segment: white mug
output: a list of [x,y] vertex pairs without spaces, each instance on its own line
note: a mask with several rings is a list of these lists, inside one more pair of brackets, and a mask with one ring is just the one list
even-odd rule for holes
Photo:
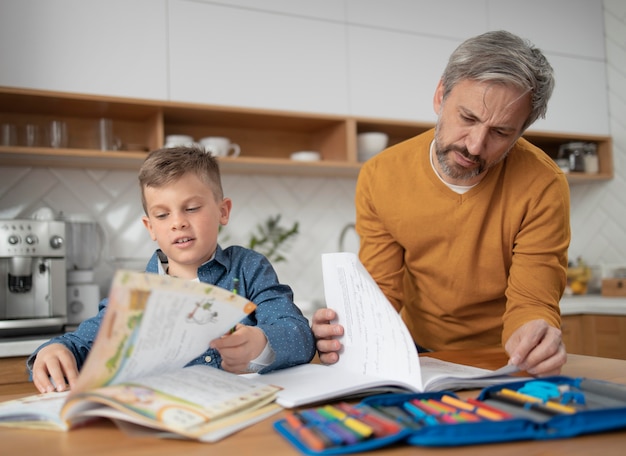
[[175,134],[166,136],[165,141],[165,148],[171,148],[183,146],[188,147],[195,145],[194,139],[192,136],[179,134]]
[[235,143],[231,143],[229,138],[223,137],[205,137],[200,140],[200,144],[204,147],[205,151],[216,157],[237,157],[240,153],[240,146]]

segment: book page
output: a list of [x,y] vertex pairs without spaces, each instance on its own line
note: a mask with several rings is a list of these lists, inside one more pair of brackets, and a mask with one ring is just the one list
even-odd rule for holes
[[420,366],[417,349],[400,315],[386,298],[376,283],[353,253],[330,253],[322,255],[322,260],[326,305],[338,313],[337,323],[343,325],[345,332],[340,340],[343,346],[338,362],[330,367],[357,373],[363,375],[387,378],[414,385],[415,390],[422,390]]
[[110,290],[108,307],[96,339],[80,375],[74,392],[110,384],[124,382],[153,373],[179,369],[207,350],[210,341],[223,335],[255,308],[254,304],[242,297],[213,285],[152,274],[127,271],[117,271]]
[[422,371],[424,387],[424,391],[458,390],[463,389],[483,387],[494,384],[499,384],[511,381],[519,381],[524,378],[517,376],[511,376],[519,371],[518,367],[511,365],[506,365],[494,371],[466,365],[449,362],[425,356],[421,356],[420,360]]
[[[205,433],[202,429],[204,425],[213,423],[219,419],[264,405],[274,400],[278,388],[208,366],[197,365],[137,379],[132,382],[120,383],[88,391],[71,397],[63,408],[63,415],[70,419],[86,415],[113,417],[189,436],[197,437]],[[112,410],[102,409],[102,404],[124,413],[117,413]]]
[[37,429],[47,429],[66,430],[67,426],[60,418],[60,412],[67,396],[69,392],[53,392],[33,395],[0,403],[0,426]]

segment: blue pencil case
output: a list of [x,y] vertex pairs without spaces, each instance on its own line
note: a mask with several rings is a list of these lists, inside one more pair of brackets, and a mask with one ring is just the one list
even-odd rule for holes
[[538,439],[554,439],[626,428],[626,385],[588,379],[555,376],[545,378],[514,382],[483,388],[477,397],[463,399],[451,392],[392,394],[371,396],[354,405],[343,402],[327,404],[305,409],[286,411],[286,418],[274,422],[274,428],[302,453],[310,455],[336,455],[368,451],[396,444],[432,447],[456,446]]

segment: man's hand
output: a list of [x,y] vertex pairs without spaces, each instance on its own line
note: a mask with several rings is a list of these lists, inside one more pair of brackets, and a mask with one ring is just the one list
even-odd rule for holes
[[267,340],[263,331],[257,327],[249,326],[241,324],[237,324],[235,331],[212,341],[210,347],[219,351],[222,359],[221,366],[225,371],[240,374],[248,372],[248,364],[259,356],[267,344]]
[[560,374],[561,370],[567,359],[566,349],[562,341],[560,330],[549,325],[543,320],[538,319],[529,322],[521,326],[514,332],[506,343],[505,348],[510,357],[509,363],[514,365],[532,375],[541,376],[556,375]]
[[339,359],[339,354],[338,352],[341,348],[341,343],[335,338],[344,334],[344,327],[338,324],[331,324],[330,322],[338,317],[332,309],[325,308],[316,310],[313,319],[312,330],[316,339],[316,345],[319,355],[320,361],[325,364],[335,364]]
[[78,376],[78,370],[75,358],[69,349],[61,344],[55,343],[42,348],[37,354],[33,366],[33,382],[36,388],[42,393],[57,391],[58,392],[65,391],[69,385],[70,390],[74,385]]

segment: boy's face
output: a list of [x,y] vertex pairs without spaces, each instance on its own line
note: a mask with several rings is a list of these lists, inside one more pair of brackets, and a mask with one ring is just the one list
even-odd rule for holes
[[216,250],[219,226],[227,224],[232,203],[228,197],[217,203],[210,187],[201,181],[195,173],[187,173],[178,180],[159,188],[147,187],[143,189],[148,213],[142,220],[149,233],[169,259],[169,274],[175,276],[188,279],[196,279],[198,267],[209,259]]

